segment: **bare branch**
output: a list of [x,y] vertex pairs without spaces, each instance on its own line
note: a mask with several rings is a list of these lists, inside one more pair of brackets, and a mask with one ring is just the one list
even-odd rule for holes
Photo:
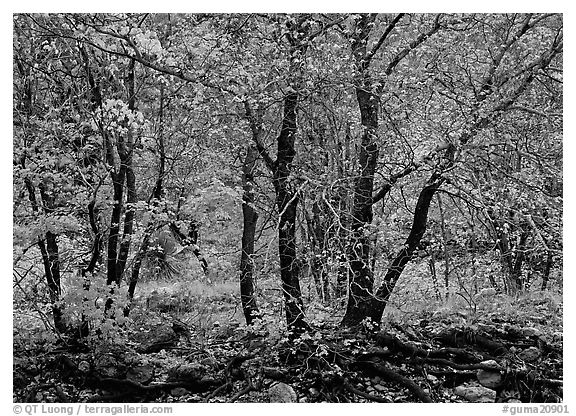
[[435,19],[434,26],[429,30],[421,34],[414,40],[405,48],[398,53],[391,61],[388,66],[385,72],[386,75],[390,75],[394,69],[410,52],[416,48],[441,28],[440,19],[442,14],[438,14]]
[[394,19],[386,28],[382,35],[378,41],[373,47],[366,55],[364,59],[365,67],[369,66],[370,62],[373,57],[377,52],[396,25],[405,14],[406,13],[399,13]]
[[276,163],[269,154],[261,141],[261,134],[262,130],[260,121],[254,113],[247,99],[244,99],[243,101],[246,114],[246,118],[249,122],[252,133],[252,138],[259,153],[262,157],[265,163],[272,173],[274,172],[276,167]]

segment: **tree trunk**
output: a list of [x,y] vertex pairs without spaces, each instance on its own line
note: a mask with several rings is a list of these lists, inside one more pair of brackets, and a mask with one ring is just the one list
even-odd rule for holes
[[[133,133],[128,126],[127,140],[122,152],[119,152],[121,157],[121,163],[125,165],[126,197],[126,207],[124,217],[124,226],[122,239],[120,245],[116,267],[116,274],[115,281],[118,286],[122,279],[128,256],[130,249],[135,211],[134,205],[137,199],[136,186],[136,179],[133,167],[133,158],[134,142]],[[135,81],[135,61],[132,59],[129,64],[126,82],[128,97],[128,108],[131,112],[136,110]]]
[[102,248],[102,233],[98,225],[98,212],[95,207],[96,199],[96,194],[90,202],[87,207],[88,211],[89,220],[92,231],[94,233],[94,237],[91,250],[91,255],[87,265],[83,268],[81,272],[84,277],[89,273],[93,273],[100,257],[101,252]]
[[276,193],[276,203],[280,216],[278,229],[280,266],[282,289],[284,294],[287,324],[289,329],[298,332],[309,328],[304,319],[303,305],[299,280],[299,268],[296,259],[296,224],[298,196],[292,185],[288,182],[295,153],[294,145],[296,129],[296,111],[298,99],[297,93],[289,93],[284,100],[284,112],[281,131],[277,141],[278,147],[276,166],[273,180]]
[[376,130],[378,126],[378,109],[379,101],[376,95],[362,88],[356,88],[356,94],[361,114],[362,124],[364,128],[359,155],[361,173],[356,181],[354,189],[354,198],[351,222],[351,233],[347,253],[350,270],[349,275],[349,289],[347,309],[342,324],[347,325],[351,322],[356,322],[359,316],[365,316],[371,309],[372,292],[374,281],[373,272],[370,266],[370,253],[371,243],[365,227],[372,222],[373,215],[372,208],[372,197],[375,171],[379,152],[376,142]]
[[451,258],[450,249],[448,246],[448,240],[446,230],[445,218],[442,200],[439,194],[437,194],[437,200],[439,209],[442,240],[444,248],[443,252],[444,256],[444,281],[445,295],[445,299],[448,300],[449,296],[449,288],[450,266],[450,256]]
[[243,201],[242,206],[243,220],[242,248],[240,266],[240,291],[243,310],[247,324],[251,325],[259,313],[254,292],[254,265],[253,258],[254,254],[255,236],[258,215],[254,207],[255,198],[254,193],[254,177],[253,173],[258,155],[258,151],[254,146],[250,145],[247,149],[243,167]]
[[136,186],[136,180],[132,164],[132,157],[130,154],[126,161],[126,185],[127,193],[123,235],[118,256],[118,260],[116,266],[116,283],[119,285],[122,279],[128,256],[130,249],[135,211],[134,205],[137,201]]
[[510,280],[510,284],[514,287],[514,291],[520,291],[524,290],[525,284],[524,280],[522,276],[522,269],[525,257],[526,244],[529,234],[525,224],[521,224],[520,227],[522,231],[521,232],[520,239],[515,251],[515,257],[513,267],[511,271]]
[[113,183],[113,205],[110,222],[110,227],[108,239],[107,254],[107,285],[115,284],[117,277],[118,245],[120,226],[122,207],[123,209],[124,180],[126,173],[126,169],[125,165],[122,165],[118,173],[111,172]]
[[[57,242],[57,235],[49,231],[45,235],[45,244],[39,240],[39,246],[42,254],[44,267],[50,299],[52,306],[53,317],[56,330],[61,333],[65,332],[67,329],[63,319],[62,311],[61,307],[57,305],[61,294],[60,273],[59,250]],[[54,209],[55,196],[53,187],[40,182],[39,186],[40,194],[45,214],[49,215]],[[33,185],[29,183],[30,198],[35,200],[35,195]]]
[[553,262],[553,254],[550,248],[547,252],[547,258],[544,271],[543,273],[542,280],[541,290],[546,290],[549,280],[550,273]]
[[415,250],[417,249],[426,230],[429,209],[432,198],[435,193],[444,181],[438,174],[434,173],[420,193],[416,206],[410,234],[389,267],[382,283],[369,305],[363,304],[362,308],[358,308],[352,313],[346,315],[342,323],[343,325],[351,327],[359,325],[364,318],[370,318],[375,325],[379,327],[383,313],[392,292],[407,263],[411,260]]

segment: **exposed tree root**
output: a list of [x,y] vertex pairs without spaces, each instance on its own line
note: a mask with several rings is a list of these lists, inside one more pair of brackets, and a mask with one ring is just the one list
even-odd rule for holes
[[362,391],[356,388],[346,380],[342,380],[344,388],[348,391],[354,394],[364,398],[373,402],[386,403],[391,403],[392,401],[385,398],[379,396],[375,396],[368,393]]
[[468,362],[480,362],[483,358],[461,348],[445,348],[434,350],[426,350],[413,345],[409,343],[402,342],[396,337],[385,332],[379,332],[376,336],[376,345],[387,348],[390,352],[395,353],[399,352],[409,357],[451,358],[453,356]]
[[455,347],[462,347],[466,345],[475,345],[487,351],[496,357],[501,356],[509,352],[505,345],[499,342],[494,341],[469,329],[464,330],[460,329],[450,329],[437,336],[435,339],[447,345]]
[[480,363],[465,364],[461,364],[455,363],[447,359],[437,358],[430,358],[425,357],[421,358],[415,358],[410,360],[410,364],[430,364],[434,365],[447,366],[454,369],[461,370],[475,370],[482,369],[490,371],[498,371],[500,368],[492,365]]
[[429,395],[419,386],[413,381],[408,378],[403,376],[398,373],[383,366],[370,361],[356,361],[351,366],[352,368],[356,368],[370,375],[379,375],[390,381],[406,388],[416,396],[421,401],[425,403],[432,403],[433,401]]

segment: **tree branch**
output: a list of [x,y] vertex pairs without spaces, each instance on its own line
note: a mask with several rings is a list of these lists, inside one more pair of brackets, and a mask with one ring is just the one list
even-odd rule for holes
[[378,41],[373,47],[366,55],[364,59],[364,63],[365,67],[368,67],[373,57],[377,52],[382,45],[385,40],[396,25],[405,14],[406,13],[399,13],[394,19],[386,28],[384,32]]
[[253,112],[249,102],[246,98],[243,101],[246,114],[246,118],[249,122],[252,133],[252,139],[259,153],[263,159],[265,163],[272,173],[276,168],[276,163],[267,151],[260,139],[262,130],[260,117],[259,117]]
[[410,52],[416,48],[441,28],[440,18],[443,14],[438,14],[435,19],[434,26],[429,30],[421,34],[405,48],[396,55],[389,64],[385,72],[386,75],[390,75],[394,69]]

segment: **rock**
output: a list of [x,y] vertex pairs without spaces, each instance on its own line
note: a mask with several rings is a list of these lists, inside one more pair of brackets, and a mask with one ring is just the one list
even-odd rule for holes
[[485,366],[490,366],[494,368],[494,370],[500,370],[501,368],[501,366],[494,360],[486,360],[479,363]]
[[438,384],[439,381],[437,377],[431,374],[427,374],[427,380],[434,385]]
[[308,401],[309,400],[305,397],[303,397],[299,399],[298,402],[301,403],[307,403]]
[[481,385],[488,388],[493,389],[499,387],[502,383],[503,377],[500,371],[496,371],[481,369],[477,371],[477,378]]
[[123,378],[126,373],[126,367],[124,363],[116,357],[106,354],[102,355],[95,360],[94,367],[95,369],[101,376],[111,378]]
[[173,381],[196,381],[201,380],[206,373],[208,369],[203,365],[199,363],[187,363],[168,369],[168,380]]
[[208,357],[201,360],[200,363],[202,365],[209,368],[214,368],[218,367],[218,361],[213,358],[209,357]]
[[378,392],[382,392],[387,391],[387,388],[384,386],[380,384],[376,384],[374,387],[374,389],[378,391]]
[[518,354],[519,358],[520,358],[524,361],[529,362],[533,362],[537,360],[540,356],[541,354],[539,349],[535,347],[529,347]]
[[171,294],[166,291],[161,291],[153,290],[147,298],[146,303],[147,308],[151,310],[158,310],[156,311],[167,313],[178,309],[182,302],[182,299],[179,299],[177,295]]
[[308,389],[310,396],[314,397],[318,397],[320,395],[320,391],[319,393],[318,389],[312,387]]
[[159,325],[147,334],[145,334],[140,350],[144,353],[155,353],[167,348],[175,346],[179,338],[171,325]]
[[154,366],[149,364],[143,364],[141,365],[136,365],[128,369],[126,377],[129,380],[143,384],[148,384],[153,380],[154,376]]
[[171,392],[170,392],[172,396],[179,397],[190,393],[188,390],[182,387],[179,387],[172,389]]
[[496,289],[492,288],[484,288],[479,292],[479,296],[484,297],[489,297],[493,296],[497,293]]
[[296,393],[292,387],[282,382],[274,383],[268,390],[269,400],[270,403],[293,403],[297,402],[297,397]]
[[542,334],[542,332],[536,328],[532,327],[525,327],[521,329],[521,333],[525,336],[528,337],[537,336],[541,336]]
[[496,397],[496,393],[494,390],[481,386],[469,386],[461,385],[454,388],[454,394],[461,397],[470,402],[479,403],[491,403],[495,402]]

